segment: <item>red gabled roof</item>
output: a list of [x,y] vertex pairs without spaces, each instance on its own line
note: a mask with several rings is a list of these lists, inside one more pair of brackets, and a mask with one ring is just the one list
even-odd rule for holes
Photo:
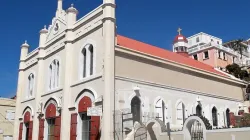
[[117,44],[121,46],[125,47],[129,49],[141,52],[147,54],[151,55],[165,59],[176,62],[182,64],[186,65],[209,72],[223,76],[227,77],[226,75],[220,72],[215,70],[213,67],[198,61],[190,58],[188,58],[170,51],[151,45],[132,39],[119,35],[117,35]]

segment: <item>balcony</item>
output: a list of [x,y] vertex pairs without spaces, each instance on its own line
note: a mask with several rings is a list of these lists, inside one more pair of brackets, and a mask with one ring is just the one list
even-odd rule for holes
[[213,48],[213,47],[224,51],[235,56],[239,55],[238,54],[238,53],[234,51],[234,50],[227,47],[225,47],[222,45],[218,44],[214,42],[212,42],[202,45],[195,45],[191,47],[188,48],[188,53],[191,54],[201,51],[206,49]]

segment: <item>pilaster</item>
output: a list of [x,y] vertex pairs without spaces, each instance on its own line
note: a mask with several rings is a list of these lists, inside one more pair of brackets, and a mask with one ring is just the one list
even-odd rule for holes
[[45,81],[44,77],[45,73],[44,59],[45,55],[45,44],[48,31],[46,28],[46,26],[43,27],[45,28],[41,30],[40,33],[39,47],[38,58],[37,57],[38,61],[37,66],[38,68],[36,80],[36,92],[35,103],[36,103],[34,108],[34,112],[33,125],[33,133],[32,138],[34,139],[38,139],[39,127],[39,122],[38,115],[37,113],[40,106],[41,95],[45,92],[44,89]]
[[76,21],[76,17],[77,11],[71,4],[71,6],[67,11],[67,28],[66,32],[65,51],[65,75],[64,85],[63,94],[62,104],[63,108],[62,111],[61,130],[61,134],[63,134],[63,137],[61,137],[61,140],[69,140],[70,136],[70,128],[69,126],[70,122],[71,114],[68,108],[69,108],[70,103],[71,99],[71,87],[70,87],[72,83],[72,71],[73,73],[72,65],[73,61],[72,56],[74,56],[73,51],[73,38],[74,40],[73,26]]
[[115,16],[115,0],[104,0],[103,3],[103,10],[104,14],[103,21],[103,37],[105,49],[104,62],[104,87],[103,104],[103,108],[102,129],[102,135],[101,139],[104,140],[110,140],[114,139],[114,124],[113,115],[115,108],[114,99],[115,101],[114,95],[115,97],[115,65],[114,67],[115,61],[115,50],[114,52],[115,46],[115,33],[116,29]]

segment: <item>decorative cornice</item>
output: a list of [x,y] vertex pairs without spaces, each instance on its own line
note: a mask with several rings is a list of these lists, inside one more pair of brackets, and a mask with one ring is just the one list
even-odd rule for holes
[[85,78],[81,80],[76,82],[69,87],[74,87],[80,85],[94,80],[99,79],[102,77],[102,73],[98,73],[100,74],[93,75]]
[[113,17],[105,17],[101,20],[104,22],[107,20],[109,20],[113,22],[116,22],[116,19]]
[[59,88],[52,90],[45,93],[46,94],[41,95],[41,97],[47,96],[52,94],[55,93],[59,92],[63,90],[63,88]]
[[104,3],[102,6],[102,8],[104,8],[108,6],[111,6],[112,8],[116,8],[116,4],[112,3]]
[[28,102],[36,99],[35,98],[34,96],[33,98],[27,99],[21,102],[22,103]]

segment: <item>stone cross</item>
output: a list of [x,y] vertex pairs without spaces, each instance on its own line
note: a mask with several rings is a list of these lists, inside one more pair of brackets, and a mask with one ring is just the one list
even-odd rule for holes
[[178,28],[177,32],[178,32],[180,36],[182,29],[180,28]]

